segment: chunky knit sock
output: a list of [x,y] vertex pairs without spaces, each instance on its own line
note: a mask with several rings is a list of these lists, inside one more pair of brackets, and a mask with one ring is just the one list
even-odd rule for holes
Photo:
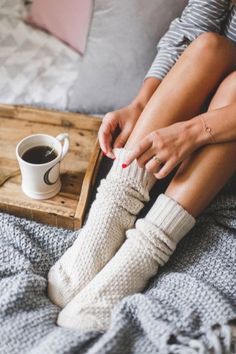
[[123,170],[122,165],[124,161],[128,150],[122,149],[114,149],[116,158],[111,169],[106,178],[101,181],[97,191],[96,197],[90,209],[88,217],[84,227],[80,231],[78,237],[74,243],[56,263],[50,270],[48,276],[48,294],[50,299],[56,304],[63,307],[98,273],[113,256],[124,241],[125,237],[125,231],[133,227],[137,215],[144,205],[149,199],[149,191],[154,184],[156,180],[152,174],[139,167],[136,160],[128,167]]
[[195,219],[175,201],[162,193],[157,199],[154,205],[144,219],[138,219],[134,228],[126,232],[127,239],[115,255],[110,261],[83,290],[74,297],[71,301],[59,314],[57,323],[61,326],[84,331],[95,330],[106,330],[109,325],[111,312],[112,309],[116,303],[126,296],[143,290],[151,277],[155,275],[160,265],[164,265],[174,251],[178,242],[183,238],[194,225]]

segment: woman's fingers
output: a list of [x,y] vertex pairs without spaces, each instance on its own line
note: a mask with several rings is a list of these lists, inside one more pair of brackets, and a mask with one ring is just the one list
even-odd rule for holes
[[111,145],[112,141],[112,134],[114,131],[117,125],[117,120],[115,115],[111,113],[109,113],[104,116],[103,121],[99,129],[98,136],[99,141],[101,148],[103,151],[108,157],[115,158],[115,155],[113,154]]
[[152,161],[152,157],[155,155],[155,151],[151,148],[150,148],[144,152],[141,156],[137,158],[138,165],[142,168],[146,167],[146,165],[150,162],[148,161]]
[[134,148],[130,150],[127,154],[127,159],[126,157],[125,165],[127,166],[134,160],[140,158],[142,154],[152,146],[152,141],[148,138],[150,137],[146,137]]
[[107,154],[107,151],[109,151],[109,146],[111,141],[109,127],[107,126],[101,126],[98,133],[99,140],[100,146],[103,152]]
[[[160,161],[156,160],[155,161],[152,157],[145,165],[146,166],[144,166],[147,171],[153,173],[157,173],[162,167],[164,163],[164,159],[163,161],[160,157]],[[159,158],[159,155],[158,156]]]
[[132,129],[133,128],[129,128],[125,127],[118,136],[115,141],[113,145],[113,148],[120,148],[124,147],[124,146],[128,139],[131,133]]
[[163,167],[161,167],[159,171],[156,173],[154,173],[154,176],[158,179],[162,179],[169,175],[173,169],[174,169],[177,164],[174,160],[171,159],[169,160],[165,163]]

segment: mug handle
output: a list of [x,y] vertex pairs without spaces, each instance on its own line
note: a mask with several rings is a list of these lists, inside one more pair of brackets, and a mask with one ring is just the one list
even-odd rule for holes
[[56,139],[60,141],[61,143],[63,140],[63,144],[61,156],[60,160],[62,160],[65,156],[68,151],[69,147],[69,134],[67,133],[62,133],[57,136],[56,135]]

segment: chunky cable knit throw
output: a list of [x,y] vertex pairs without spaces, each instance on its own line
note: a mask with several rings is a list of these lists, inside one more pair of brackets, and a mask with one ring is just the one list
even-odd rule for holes
[[[48,270],[75,240],[76,233],[39,224],[4,214],[0,214],[0,354],[47,354],[80,353],[97,354],[114,353],[159,354],[178,353],[183,354],[209,353],[209,348],[213,347],[216,353],[234,353],[234,349],[230,348],[230,333],[228,321],[236,318],[236,276],[235,265],[236,243],[236,177],[231,180],[198,220],[194,228],[180,243],[169,261],[156,276],[143,293],[127,297],[118,304],[113,312],[111,325],[106,333],[91,332],[86,334],[58,327],[55,324],[59,308],[51,303],[46,296],[46,279]],[[211,327],[219,323],[217,328]]]

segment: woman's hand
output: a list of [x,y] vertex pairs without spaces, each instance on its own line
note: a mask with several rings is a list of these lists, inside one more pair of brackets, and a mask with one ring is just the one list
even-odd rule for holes
[[[145,79],[137,95],[134,99],[130,105],[119,110],[112,112],[107,113],[104,117],[98,133],[99,142],[102,150],[107,156],[111,158],[115,158],[111,148],[125,147],[124,146],[130,135],[138,119],[144,108],[153,94],[160,84],[161,80],[153,77],[150,77]],[[114,135],[116,129],[119,129],[119,134],[115,139]]]
[[[101,148],[106,155],[111,158],[115,158],[114,154],[112,151],[113,148],[120,148],[124,146],[134,127],[144,107],[140,104],[136,103],[132,103],[129,105],[119,110],[112,112],[107,113],[104,117],[101,125],[99,129],[98,135],[99,141]],[[116,129],[119,129],[119,134],[116,138],[113,143],[114,137],[114,133]]]
[[[140,167],[144,167],[148,171],[153,173],[157,179],[161,179],[167,176],[174,168],[194,151],[201,146],[201,140],[202,126],[200,119],[196,120],[188,120],[190,121],[176,123],[167,127],[159,129],[150,133],[138,143],[136,147],[131,150],[128,154],[127,159],[123,167],[126,167],[136,158]],[[158,156],[156,160],[153,159],[154,156]]]

